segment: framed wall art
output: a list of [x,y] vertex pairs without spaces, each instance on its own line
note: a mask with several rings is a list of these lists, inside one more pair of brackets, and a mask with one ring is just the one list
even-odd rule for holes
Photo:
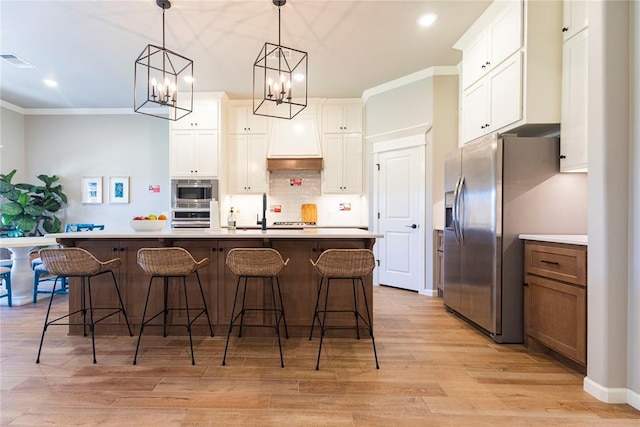
[[93,176],[89,177],[82,177],[82,204],[101,204],[103,199],[102,198],[102,176]]
[[109,178],[109,203],[120,203],[129,204],[129,176],[113,176]]

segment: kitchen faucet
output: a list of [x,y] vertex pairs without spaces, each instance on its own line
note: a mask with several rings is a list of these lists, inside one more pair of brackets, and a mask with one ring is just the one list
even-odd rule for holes
[[257,219],[257,224],[260,225],[262,230],[266,230],[267,228],[266,218],[267,202],[267,197],[266,193],[263,193],[263,202],[262,219]]

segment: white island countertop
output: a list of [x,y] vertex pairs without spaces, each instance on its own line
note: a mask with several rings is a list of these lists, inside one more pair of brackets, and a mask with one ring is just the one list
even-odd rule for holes
[[522,234],[518,236],[522,240],[527,240],[547,242],[579,245],[588,246],[588,235],[554,235],[532,234]]
[[128,229],[47,234],[45,237],[59,239],[187,239],[258,239],[263,238],[270,239],[340,239],[363,238],[382,238],[384,235],[356,228],[315,228],[293,229],[268,229],[264,231],[257,229],[240,229],[233,231],[224,229],[218,230],[205,229],[175,229],[139,232]]

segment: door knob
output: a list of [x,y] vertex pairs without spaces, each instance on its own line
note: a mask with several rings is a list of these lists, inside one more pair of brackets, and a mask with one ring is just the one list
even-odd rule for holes
[[409,228],[415,229],[419,227],[418,226],[417,224],[413,224],[411,225],[407,225],[404,227]]

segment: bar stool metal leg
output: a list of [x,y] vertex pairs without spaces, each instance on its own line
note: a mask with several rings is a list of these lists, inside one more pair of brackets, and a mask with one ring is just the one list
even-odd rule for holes
[[[229,341],[233,326],[236,306],[240,285],[241,277],[238,277],[235,294],[233,306],[230,318],[229,326],[228,331],[226,343],[223,358],[222,365],[225,366],[226,362],[226,358],[229,342]],[[246,277],[245,279],[245,290],[246,288]]]
[[278,309],[276,303],[275,292],[273,280],[273,277],[271,277],[270,280],[273,308],[275,328],[279,346],[279,350],[281,362],[281,367],[284,367],[284,362],[282,350],[281,340],[279,326],[280,318]]
[[379,369],[379,367],[375,342],[371,317],[367,299],[364,283],[363,279],[359,278],[361,285],[363,293],[366,310],[368,326],[369,331],[371,336],[374,354],[376,365],[376,369]]
[[58,278],[56,276],[56,278],[53,285],[52,291],[52,295],[49,302],[47,312],[45,318],[42,335],[41,334],[41,339],[37,356],[36,363],[40,363],[40,357],[44,339],[45,334],[50,323],[48,321],[51,309],[53,298],[54,293],[55,295],[55,290],[57,283]]

